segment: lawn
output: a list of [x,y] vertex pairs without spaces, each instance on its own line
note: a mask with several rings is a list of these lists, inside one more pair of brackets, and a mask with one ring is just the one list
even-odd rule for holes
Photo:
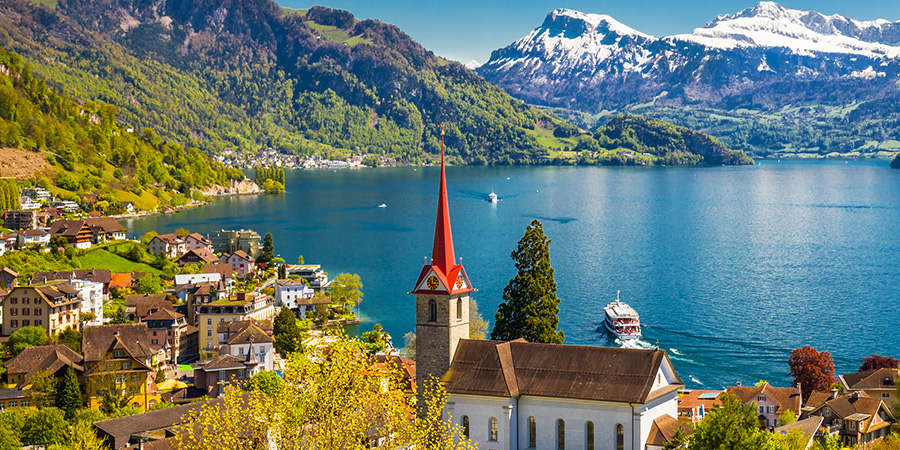
[[153,273],[158,275],[162,272],[148,265],[131,261],[115,254],[103,248],[95,248],[87,251],[84,255],[77,257],[83,269],[108,269],[114,273],[140,272]]

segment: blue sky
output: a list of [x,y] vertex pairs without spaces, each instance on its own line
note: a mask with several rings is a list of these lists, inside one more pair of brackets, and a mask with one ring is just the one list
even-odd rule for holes
[[[473,59],[483,63],[488,59],[491,51],[506,46],[540,25],[548,12],[559,7],[575,9],[584,12],[606,14],[635,29],[657,37],[690,32],[695,28],[702,26],[720,14],[730,14],[755,5],[755,0],[740,1],[732,0],[617,0],[530,0],[508,1],[460,0],[445,2],[436,2],[428,0],[323,0],[319,3],[311,3],[307,0],[276,0],[281,6],[298,9],[308,8],[314,4],[348,10],[360,19],[371,18],[396,25],[417,41],[438,55],[466,63]],[[839,14],[859,20],[871,20],[882,18],[893,21],[900,21],[900,0],[793,0],[778,2],[783,6],[794,9],[818,11],[825,14]]]

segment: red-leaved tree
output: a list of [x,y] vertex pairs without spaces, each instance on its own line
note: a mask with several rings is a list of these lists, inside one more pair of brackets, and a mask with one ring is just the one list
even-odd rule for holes
[[876,369],[887,368],[898,368],[900,361],[892,357],[873,354],[869,357],[862,358],[862,364],[858,370],[859,372]]
[[794,385],[800,385],[804,404],[814,390],[828,391],[831,385],[835,380],[835,375],[833,359],[829,352],[825,351],[819,352],[815,349],[807,345],[794,350],[791,354],[789,360],[790,374],[794,379]]

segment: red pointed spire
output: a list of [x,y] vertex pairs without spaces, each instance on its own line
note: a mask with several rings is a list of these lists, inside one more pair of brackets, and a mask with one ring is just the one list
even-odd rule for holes
[[438,201],[438,205],[432,259],[432,265],[436,266],[446,275],[456,264],[453,246],[448,204],[446,182],[444,159],[444,125],[441,123],[441,137],[442,141],[441,160],[441,172]]

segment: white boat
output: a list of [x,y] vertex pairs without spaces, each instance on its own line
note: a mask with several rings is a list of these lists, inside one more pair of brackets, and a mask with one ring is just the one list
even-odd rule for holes
[[498,201],[498,197],[495,192],[492,191],[487,197],[487,200],[493,203]]
[[383,204],[378,205],[378,208],[386,208],[387,206],[387,205],[383,203]]
[[637,312],[629,305],[619,300],[619,293],[617,290],[617,297],[616,301],[609,304],[604,308],[605,314],[605,326],[610,333],[623,340],[629,340],[641,338],[641,330],[639,316]]

